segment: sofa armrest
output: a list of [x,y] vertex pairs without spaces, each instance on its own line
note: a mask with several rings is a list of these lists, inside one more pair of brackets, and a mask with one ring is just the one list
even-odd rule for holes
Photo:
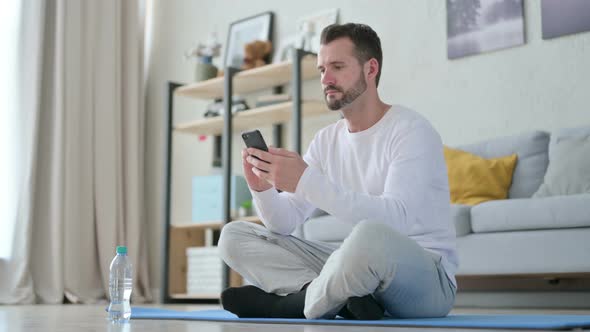
[[472,207],[468,205],[456,204],[451,204],[451,218],[454,224],[456,232],[456,236],[460,237],[472,233],[471,222],[471,216],[470,212]]

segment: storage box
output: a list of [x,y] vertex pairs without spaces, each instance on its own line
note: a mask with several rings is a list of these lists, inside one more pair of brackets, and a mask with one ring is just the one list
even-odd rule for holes
[[187,294],[208,294],[217,295],[221,293],[222,289],[222,261],[219,256],[218,246],[213,246],[209,247],[190,247],[186,249],[187,261]]
[[[221,221],[223,218],[223,177],[220,175],[214,175],[210,176],[201,176],[193,177],[192,182],[192,221],[195,222]],[[234,175],[231,180],[230,208],[232,217],[237,215],[238,208],[244,202],[252,199],[249,189],[245,180],[242,176]]]

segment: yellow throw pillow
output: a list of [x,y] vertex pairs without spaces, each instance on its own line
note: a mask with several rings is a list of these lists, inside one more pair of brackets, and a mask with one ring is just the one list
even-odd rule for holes
[[517,155],[513,154],[509,156],[499,158],[487,159],[478,156],[461,150],[451,148],[444,146],[444,156],[446,161],[448,174],[451,199],[451,203],[458,204],[475,205],[486,201],[502,199],[506,199],[512,180],[513,173],[517,160]]

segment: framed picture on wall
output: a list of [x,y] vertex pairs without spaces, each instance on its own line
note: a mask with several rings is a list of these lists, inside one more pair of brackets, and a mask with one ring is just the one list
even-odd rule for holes
[[497,50],[524,44],[525,40],[524,29],[523,0],[447,0],[447,57],[451,59]]
[[[264,41],[272,41],[273,25],[273,12],[267,12],[239,20],[235,22],[231,23],[228,34],[225,53],[224,56],[224,68],[229,66],[237,68],[241,68],[244,60],[244,45],[257,40]],[[266,59],[267,63],[270,59]]]
[[558,1],[550,0],[542,0],[541,4],[542,24],[542,39],[548,39],[581,32],[590,31],[590,1],[586,0],[562,0]]

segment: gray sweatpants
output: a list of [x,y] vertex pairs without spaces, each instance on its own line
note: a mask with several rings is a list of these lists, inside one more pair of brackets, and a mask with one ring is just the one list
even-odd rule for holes
[[220,255],[227,265],[264,291],[283,295],[300,291],[305,284],[310,283],[306,293],[304,314],[309,319],[334,317],[350,297],[371,294],[383,305],[389,315],[402,318],[446,316],[454,304],[455,288],[447,277],[441,263],[441,257],[424,249],[415,242],[382,223],[367,221],[359,222],[340,246],[329,243],[305,240],[292,236],[285,236],[270,232],[263,226],[247,222],[235,221],[224,226],[219,242]]

